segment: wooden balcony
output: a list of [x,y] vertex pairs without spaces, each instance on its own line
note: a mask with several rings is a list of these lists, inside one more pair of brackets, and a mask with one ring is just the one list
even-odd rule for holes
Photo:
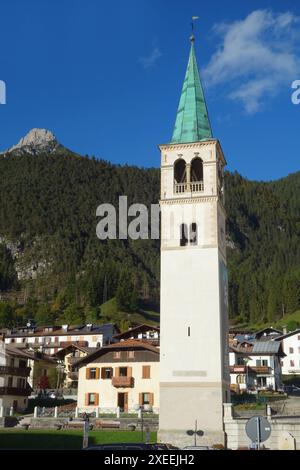
[[71,365],[72,365],[77,362],[80,358],[80,356],[74,357],[76,356],[72,356],[67,358],[67,363]]
[[113,377],[112,380],[112,385],[115,387],[119,388],[123,387],[130,388],[134,387],[134,378],[132,377]]
[[0,387],[0,396],[3,395],[25,396],[29,396],[30,395],[32,391],[31,387],[27,384],[27,387],[23,388],[17,387]]
[[252,370],[258,375],[267,375],[271,374],[271,368],[267,366],[251,366],[251,370]]
[[0,366],[0,376],[3,376],[8,375],[13,376],[28,377],[30,374],[31,368],[29,367],[16,367],[4,366]]

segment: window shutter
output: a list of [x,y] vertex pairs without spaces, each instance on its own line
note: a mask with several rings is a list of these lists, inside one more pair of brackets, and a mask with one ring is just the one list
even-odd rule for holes
[[114,368],[110,367],[110,376],[112,379],[113,375],[113,369]]
[[154,395],[155,394],[151,393],[149,395],[149,402],[152,407],[154,403]]
[[95,393],[95,406],[98,406],[99,404],[99,394],[97,393]]
[[85,395],[85,406],[89,405],[89,395],[87,392]]
[[100,368],[96,368],[96,379],[99,379],[100,377]]
[[116,367],[115,370],[115,377],[119,377],[119,367]]
[[105,369],[103,366],[101,369],[101,379],[105,379]]
[[139,393],[139,405],[142,406],[143,404],[143,393]]
[[90,379],[90,369],[88,368],[86,368],[86,379]]
[[142,378],[145,379],[149,379],[150,377],[150,366],[146,365],[148,366],[142,366]]
[[128,377],[132,377],[132,367],[128,367],[127,370],[127,375]]

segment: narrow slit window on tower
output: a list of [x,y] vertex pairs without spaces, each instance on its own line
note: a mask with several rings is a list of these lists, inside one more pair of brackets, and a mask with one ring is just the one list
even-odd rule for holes
[[188,337],[190,337],[190,327],[188,327]]
[[188,243],[188,228],[187,224],[181,224],[180,227],[180,246],[186,246]]
[[192,223],[191,225],[190,223],[190,244],[193,245],[197,245],[197,225],[196,223]]

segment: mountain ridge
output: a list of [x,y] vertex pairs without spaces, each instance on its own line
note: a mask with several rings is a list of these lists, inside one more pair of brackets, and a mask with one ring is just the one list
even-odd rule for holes
[[[25,152],[12,152],[9,158],[0,159],[0,295],[13,310],[13,317],[23,318],[35,316],[41,320],[77,320],[101,318],[100,305],[110,298],[116,297],[130,309],[137,301],[158,310],[159,298],[159,240],[109,240],[101,243],[96,237],[96,207],[105,201],[117,207],[119,195],[128,194],[128,204],[138,201],[148,206],[159,201],[160,176],[159,169],[114,165],[108,162],[79,156],[59,145],[54,152],[41,151],[38,155]],[[281,316],[283,310],[290,313],[300,307],[300,247],[298,242],[300,231],[300,171],[274,182],[260,182],[248,180],[237,173],[226,172],[227,245],[229,276],[230,315],[233,322],[256,322],[262,319],[271,321]],[[131,298],[120,300],[121,292],[118,286],[126,285]]]

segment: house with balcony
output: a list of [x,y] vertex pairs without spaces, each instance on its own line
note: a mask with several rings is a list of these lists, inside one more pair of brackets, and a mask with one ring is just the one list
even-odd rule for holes
[[159,408],[159,349],[147,341],[130,339],[109,345],[90,354],[75,363],[78,368],[78,407],[87,411],[92,411],[97,407],[102,412],[116,412],[117,408],[125,412],[137,411],[141,407],[145,410],[158,412]]
[[30,396],[32,389],[28,383],[28,379],[30,375],[31,369],[28,365],[28,362],[33,358],[31,354],[13,347],[2,342],[0,342],[0,410],[3,416],[8,415],[11,408],[12,408],[16,411],[23,411],[27,408],[28,402],[28,396]]
[[5,336],[5,343],[21,349],[30,349],[38,350],[48,355],[52,355],[71,344],[76,344],[82,347],[92,347],[99,348],[111,342],[113,336],[119,332],[115,325],[111,324],[97,325],[90,324],[78,326],[67,325],[57,326],[52,325],[43,327],[34,325],[29,323],[26,327],[15,328],[11,330],[7,330]]
[[160,338],[160,328],[158,327],[148,325],[144,324],[140,324],[130,328],[126,331],[115,335],[113,339],[118,342],[118,341],[122,341],[131,339],[147,341],[156,346],[159,346]]
[[255,339],[247,340],[239,338],[229,339],[229,361],[230,371],[231,389],[237,393],[242,393],[246,391],[274,390],[275,391],[282,387],[281,370],[281,359],[285,356],[280,343],[271,340],[262,340],[256,341]]

